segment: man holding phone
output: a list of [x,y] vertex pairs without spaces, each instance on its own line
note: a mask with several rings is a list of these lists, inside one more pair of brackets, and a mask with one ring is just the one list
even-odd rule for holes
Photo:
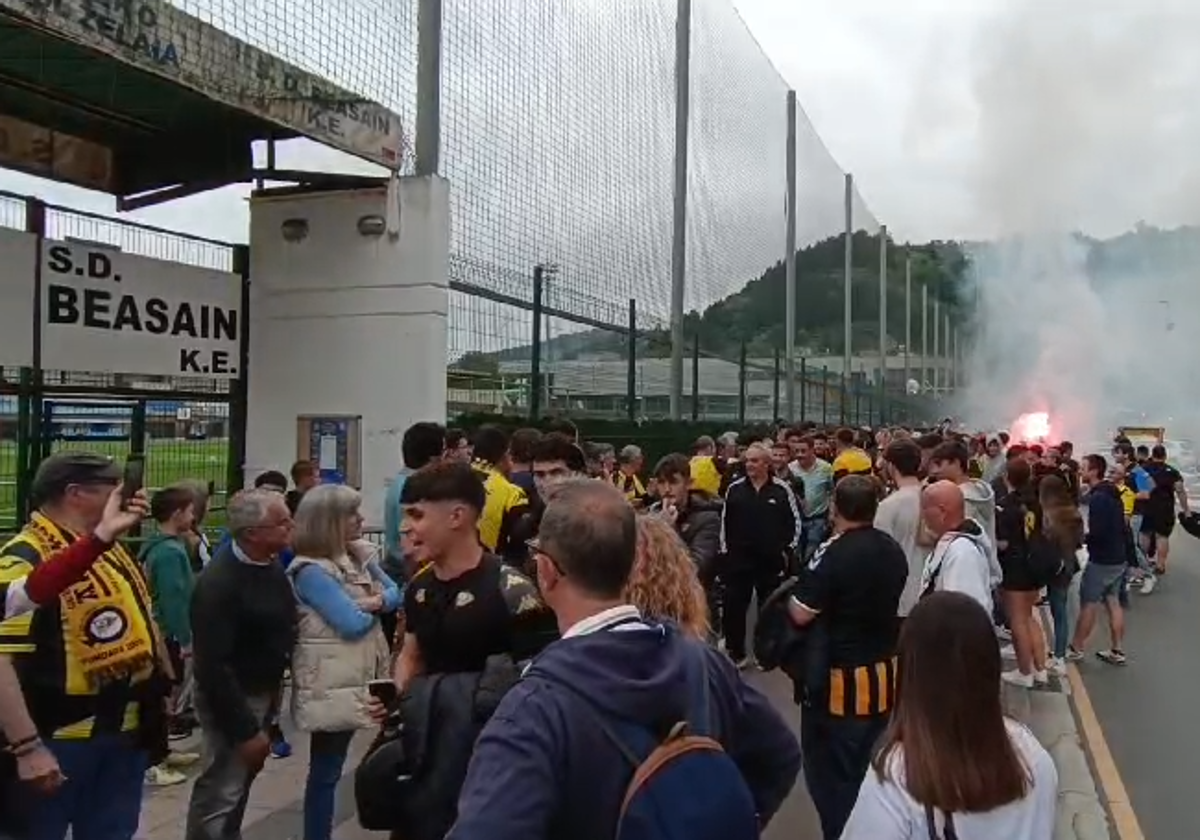
[[169,672],[165,650],[148,611],[145,580],[139,567],[117,540],[140,522],[147,509],[144,493],[120,490],[122,471],[111,458],[99,454],[67,451],[54,454],[41,463],[30,488],[35,509],[25,527],[0,550],[0,730],[17,767],[0,765],[0,820],[22,819],[22,826],[0,828],[34,840],[62,838],[69,830],[107,824],[113,837],[132,837],[138,828],[146,757],[144,727],[153,717],[144,713],[163,702],[161,677]]

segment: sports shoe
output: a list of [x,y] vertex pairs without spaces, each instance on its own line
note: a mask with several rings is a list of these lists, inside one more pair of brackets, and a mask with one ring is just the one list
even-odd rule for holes
[[195,752],[179,751],[170,751],[163,763],[166,767],[177,769],[189,767],[199,762],[201,755]]
[[1142,595],[1148,595],[1153,592],[1157,584],[1157,576],[1153,574],[1147,574],[1142,580],[1142,585],[1140,591]]
[[1033,674],[1024,674],[1017,670],[1012,670],[1008,671],[1004,671],[1001,676],[1002,681],[1016,687],[1027,689],[1033,689],[1035,682],[1035,678]]
[[1084,658],[1084,653],[1080,651],[1073,646],[1068,646],[1066,657],[1066,660],[1070,662],[1081,662]]
[[1005,642],[1011,641],[1012,637],[1011,631],[1006,628],[997,626],[996,629],[996,636],[1001,640]]
[[1049,684],[1049,675],[1047,669],[1033,672],[1032,676],[1035,686],[1044,687]]
[[1066,660],[1055,657],[1052,657],[1047,660],[1047,672],[1058,677],[1065,677],[1067,672],[1066,667]]
[[1110,649],[1096,652],[1097,657],[1104,662],[1111,665],[1123,666],[1127,664],[1127,658],[1123,651],[1115,649]]
[[1012,660],[1016,659],[1015,647],[1010,643],[1001,645],[1000,652],[1002,658]]
[[272,758],[279,759],[286,759],[292,755],[292,746],[283,738],[281,737],[271,742],[270,750]]
[[145,785],[152,787],[167,787],[181,784],[187,781],[187,776],[169,768],[164,763],[149,768],[145,773]]

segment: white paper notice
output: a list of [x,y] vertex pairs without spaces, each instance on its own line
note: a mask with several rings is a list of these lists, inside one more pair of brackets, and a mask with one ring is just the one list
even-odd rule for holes
[[321,435],[319,443],[319,459],[318,470],[336,470],[338,467],[338,438],[334,435]]

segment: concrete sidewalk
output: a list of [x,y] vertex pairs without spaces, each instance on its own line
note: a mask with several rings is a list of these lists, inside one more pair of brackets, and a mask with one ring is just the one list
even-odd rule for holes
[[1059,775],[1059,799],[1054,840],[1114,840],[1108,816],[1097,788],[1071,704],[1069,683],[1065,680],[1055,680],[1054,691],[1029,691],[1008,686],[1004,688],[1004,706],[1009,715],[1022,722],[1031,729],[1052,756]]
[[[1108,818],[1095,784],[1072,709],[1067,680],[1053,680],[1050,690],[1026,691],[1005,686],[1004,705],[1009,714],[1028,725],[1054,757],[1060,781],[1058,820],[1054,840],[1112,840]],[[270,760],[255,785],[246,818],[243,840],[300,840],[302,836],[302,806],[307,760],[307,736],[296,735],[293,741],[294,755],[284,760]],[[138,840],[182,840],[190,783],[147,792]],[[787,804],[764,836],[768,840],[806,840],[820,836],[816,818],[800,778]],[[352,790],[352,772],[372,736],[365,732],[355,739],[339,791],[335,840],[364,840],[378,836],[357,826]],[[791,686],[780,674],[752,674],[749,679],[765,692],[793,725],[798,725],[798,711],[791,701]]]

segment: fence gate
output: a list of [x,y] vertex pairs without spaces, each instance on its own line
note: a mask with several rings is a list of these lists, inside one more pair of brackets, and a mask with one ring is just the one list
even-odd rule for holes
[[65,449],[96,451],[121,459],[131,452],[145,456],[147,489],[157,489],[182,480],[195,480],[213,487],[212,509],[220,514],[228,489],[241,487],[245,429],[248,292],[246,248],[42,203],[36,199],[0,192],[0,531],[16,530],[28,510],[30,480],[42,458]]

